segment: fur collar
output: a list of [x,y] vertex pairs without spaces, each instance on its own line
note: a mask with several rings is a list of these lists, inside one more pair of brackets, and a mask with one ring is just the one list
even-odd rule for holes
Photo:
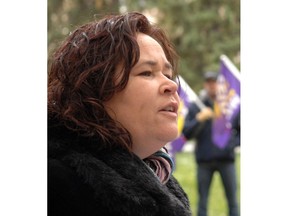
[[86,138],[80,137],[66,129],[62,125],[49,124],[48,131],[49,157],[61,161],[74,170],[77,176],[82,180],[83,184],[87,184],[93,190],[95,203],[99,204],[99,212],[106,210],[104,215],[129,215],[150,216],[155,215],[162,216],[186,216],[191,215],[189,204],[187,196],[178,183],[172,176],[166,185],[161,184],[157,177],[154,173],[139,157],[120,148],[105,149],[92,146],[97,146],[97,138]]

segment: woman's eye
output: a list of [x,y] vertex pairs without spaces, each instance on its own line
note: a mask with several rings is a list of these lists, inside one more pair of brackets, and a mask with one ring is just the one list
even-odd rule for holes
[[148,71],[146,71],[139,74],[142,76],[148,76],[146,77],[151,76],[152,72]]

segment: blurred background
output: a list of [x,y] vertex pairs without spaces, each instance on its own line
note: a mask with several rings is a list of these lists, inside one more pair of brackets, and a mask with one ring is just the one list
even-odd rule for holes
[[96,19],[107,13],[123,13],[129,11],[138,11],[142,12],[155,22],[164,28],[175,45],[177,51],[180,56],[179,71],[188,84],[197,92],[202,88],[202,72],[209,70],[219,71],[219,58],[221,54],[226,54],[240,71],[240,0],[218,0],[214,1],[208,0],[160,0],[156,1],[152,0],[48,0],[48,55],[56,48],[60,41],[79,25],[91,20]]
[[[48,0],[48,57],[64,38],[78,26],[86,22],[97,19],[106,14],[113,13],[123,13],[131,11],[138,11],[144,13],[152,21],[164,28],[172,41],[180,57],[179,66],[179,73],[196,93],[202,89],[203,72],[208,71],[219,71],[219,61],[220,55],[225,54],[241,72],[240,65],[240,0],[217,0],[213,1],[209,0],[139,0]],[[177,168],[174,174],[181,184],[189,197],[192,209],[195,216],[197,205],[196,168],[193,151],[193,139],[176,155]],[[211,187],[208,207],[209,211],[209,216],[223,216],[227,215],[227,207],[223,187],[217,172]],[[238,197],[240,205],[240,149],[237,149],[236,160],[236,164],[238,183]]]

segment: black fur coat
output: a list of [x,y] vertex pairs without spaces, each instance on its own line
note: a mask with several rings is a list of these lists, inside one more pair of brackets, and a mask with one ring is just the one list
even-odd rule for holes
[[191,213],[187,196],[173,175],[165,185],[162,184],[148,166],[138,157],[122,149],[104,150],[97,149],[97,139],[80,137],[61,126],[56,126],[55,122],[48,122],[48,216],[137,216],[191,216]]

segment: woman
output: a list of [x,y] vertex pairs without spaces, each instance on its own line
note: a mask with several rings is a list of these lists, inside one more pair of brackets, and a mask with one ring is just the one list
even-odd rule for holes
[[48,215],[72,215],[87,216],[91,215],[160,216],[181,216],[191,215],[189,204],[187,196],[177,181],[171,174],[173,170],[173,163],[165,148],[165,144],[177,137],[177,112],[179,101],[175,80],[176,76],[176,55],[172,45],[162,30],[150,24],[145,16],[137,12],[123,15],[107,16],[100,20],[86,24],[78,28],[65,40],[52,57],[49,67],[48,92]]

